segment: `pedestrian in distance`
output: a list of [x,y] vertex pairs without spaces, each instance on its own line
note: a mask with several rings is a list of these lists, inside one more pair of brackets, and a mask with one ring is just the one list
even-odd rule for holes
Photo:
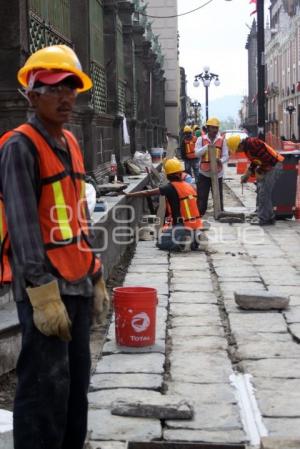
[[221,210],[223,210],[223,178],[224,172],[223,165],[229,158],[228,150],[225,138],[219,133],[220,121],[216,118],[209,118],[206,123],[207,130],[207,134],[201,136],[197,139],[195,151],[196,155],[200,160],[200,168],[197,183],[198,205],[201,216],[203,216],[206,212],[208,204],[209,193],[212,187],[211,180],[211,168],[209,159],[208,148],[209,145],[213,145],[216,150],[216,157],[218,169],[218,176]]
[[283,156],[263,141],[256,137],[248,137],[241,140],[240,136],[232,136],[227,139],[228,146],[233,152],[238,151],[244,152],[251,163],[245,173],[241,177],[241,183],[246,183],[250,177],[255,175],[257,184],[257,217],[253,218],[250,223],[254,225],[262,226],[275,224],[275,217],[272,200],[272,192],[277,180],[281,176]]
[[168,180],[168,184],[151,190],[145,190],[126,194],[127,198],[155,196],[163,195],[166,199],[166,206],[164,227],[158,243],[159,249],[179,251],[188,249],[187,247],[193,250],[197,250],[199,242],[199,233],[203,226],[199,211],[197,205],[197,196],[196,191],[192,185],[183,180],[183,173],[184,169],[182,163],[176,158],[165,160],[164,169]]
[[13,419],[14,449],[82,449],[86,438],[88,404],[87,397],[91,366],[89,343],[91,315],[100,323],[105,319],[105,313],[109,307],[109,300],[102,274],[101,262],[91,247],[85,191],[85,173],[82,153],[74,135],[63,127],[70,118],[77,94],[89,90],[92,85],[90,78],[83,72],[79,61],[72,49],[63,45],[54,45],[33,53],[18,72],[18,80],[25,89],[25,94],[35,112],[28,122],[2,136],[0,156],[0,184],[2,222],[2,282],[11,282],[22,332],[22,346],[16,369],[18,379],[14,404]]
[[195,178],[196,181],[199,173],[199,160],[196,155],[195,150],[195,146],[197,138],[193,133],[193,129],[189,126],[185,126],[183,132],[183,137],[180,144],[180,153],[185,165],[185,171]]

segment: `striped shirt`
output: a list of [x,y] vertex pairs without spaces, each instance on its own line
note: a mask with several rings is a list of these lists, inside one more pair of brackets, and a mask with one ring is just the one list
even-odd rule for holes
[[269,171],[275,166],[278,161],[269,151],[268,148],[263,141],[255,137],[248,137],[243,142],[243,149],[246,155],[251,162],[249,168],[252,173],[258,166],[264,171]]

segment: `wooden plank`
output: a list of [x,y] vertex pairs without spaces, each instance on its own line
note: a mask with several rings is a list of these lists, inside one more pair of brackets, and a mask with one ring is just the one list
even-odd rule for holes
[[209,145],[208,147],[208,151],[211,170],[210,172],[212,188],[213,203],[214,211],[214,219],[218,219],[219,214],[221,211],[221,207],[220,196],[218,178],[218,169],[216,157],[216,149],[214,145]]

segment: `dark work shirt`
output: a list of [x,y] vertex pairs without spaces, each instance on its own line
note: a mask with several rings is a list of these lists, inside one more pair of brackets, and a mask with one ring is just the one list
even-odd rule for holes
[[180,211],[180,203],[178,195],[176,189],[171,185],[173,184],[169,183],[159,188],[160,192],[161,195],[165,196],[170,206],[171,211],[172,215],[172,219],[174,224],[178,224],[182,223],[182,221]]
[[248,157],[251,162],[249,169],[253,172],[258,165],[262,170],[268,171],[278,163],[278,159],[272,155],[263,141],[255,137],[245,138],[243,148],[247,157]]
[[[59,275],[51,265],[45,253],[39,221],[38,206],[41,189],[38,158],[37,152],[31,141],[25,136],[18,133],[9,139],[0,153],[0,189],[3,194],[11,248],[11,260],[13,275],[13,290],[15,301],[22,301],[26,294],[24,290],[28,286],[39,286],[58,278],[61,294],[70,295],[93,296],[93,283],[91,277],[74,283],[70,283],[59,277]],[[39,119],[34,115],[29,121],[42,135],[57,155],[67,170],[71,170],[71,159],[69,153],[66,149],[59,147],[55,140],[50,136]]]

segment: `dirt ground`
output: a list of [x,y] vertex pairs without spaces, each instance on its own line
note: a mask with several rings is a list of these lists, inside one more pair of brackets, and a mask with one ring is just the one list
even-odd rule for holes
[[[15,371],[13,371],[4,375],[0,376],[0,409],[11,410],[13,409],[13,400],[15,393],[16,384],[17,380]],[[107,287],[111,297],[112,290],[114,287],[122,285],[126,273],[134,252],[134,247],[129,247],[121,259],[120,262],[113,270],[107,282]],[[110,320],[111,313],[108,318],[105,326],[96,326],[91,329],[91,342],[92,374],[95,369],[97,361],[101,355],[102,349],[108,329]]]

